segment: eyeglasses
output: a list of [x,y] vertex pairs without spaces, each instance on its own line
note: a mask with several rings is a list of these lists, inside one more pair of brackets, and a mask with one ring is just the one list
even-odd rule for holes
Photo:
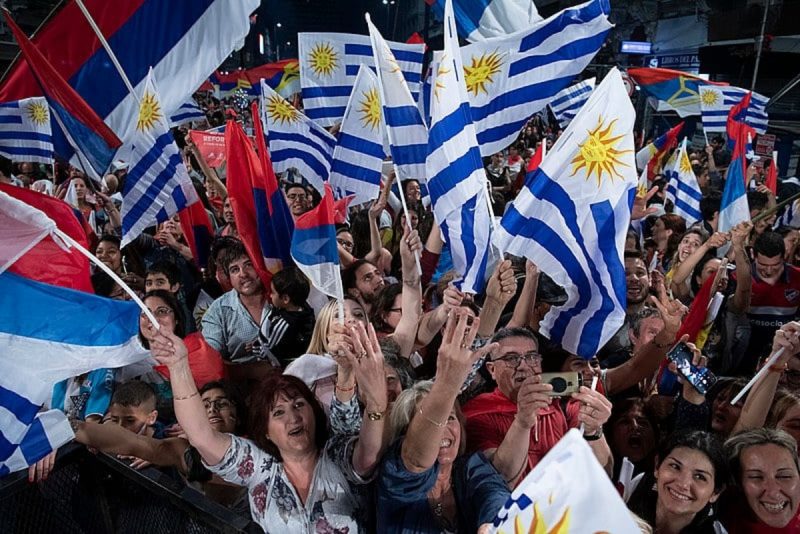
[[207,410],[213,406],[214,410],[217,411],[229,410],[232,407],[233,403],[227,399],[221,398],[222,399],[208,400],[204,400],[203,403],[206,410]]
[[[171,308],[164,306],[160,306],[151,312],[157,317],[165,317],[175,314]],[[146,317],[146,313],[142,312],[140,317]]]
[[508,353],[502,357],[491,360],[493,362],[503,362],[514,369],[518,368],[523,360],[530,365],[534,367],[540,366],[542,361],[542,357],[540,353],[534,351],[523,354],[513,353]]
[[287,198],[292,201],[297,200],[305,200],[306,196],[305,194],[287,194]]
[[344,247],[344,248],[351,249],[354,247],[354,243],[343,239],[337,239],[337,243]]
[[388,310],[389,312],[390,313],[395,312],[399,313],[402,312],[402,308],[392,308]]

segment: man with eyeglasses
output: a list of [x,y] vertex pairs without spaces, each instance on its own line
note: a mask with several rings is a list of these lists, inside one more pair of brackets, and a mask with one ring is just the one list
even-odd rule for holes
[[288,184],[285,189],[286,198],[292,215],[295,219],[311,209],[311,200],[307,190],[302,184]]
[[486,367],[497,385],[495,391],[477,396],[464,405],[468,443],[468,450],[480,450],[489,457],[511,487],[515,486],[571,428],[584,424],[584,435],[600,461],[601,465],[607,465],[612,455],[602,435],[602,426],[610,416],[611,404],[601,393],[582,387],[580,392],[574,395],[567,409],[563,410],[557,397],[548,396],[553,386],[540,383],[542,360],[537,339],[533,333],[523,328],[503,328],[494,335],[491,342],[499,344],[486,361]]

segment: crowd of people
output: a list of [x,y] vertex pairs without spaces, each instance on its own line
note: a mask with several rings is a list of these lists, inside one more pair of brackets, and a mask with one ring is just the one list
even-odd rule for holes
[[[719,140],[689,155],[703,193],[702,220],[692,225],[673,212],[663,175],[656,176],[651,191],[636,200],[625,250],[627,312],[624,325],[593,359],[587,361],[550,342],[539,330],[546,313],[566,301],[566,292],[526,258],[506,257],[492,266],[483,294],[465,294],[457,289],[449,253],[416,179],[400,183],[409,211],[408,220],[391,197],[391,175],[376,201],[354,208],[336,231],[345,301],[328,301],[295,266],[285,265],[265,286],[240,240],[223,173],[208,167],[183,130],[174,130],[190,174],[217,232],[204,266],[197,264],[176,216],[121,248],[119,206],[128,168],[120,160],[99,186],[75,168],[0,161],[0,180],[65,198],[72,187],[81,215],[94,221],[91,246],[99,259],[139,294],[159,323],[158,330],[142,314],[139,339],[151,354],[145,361],[120,369],[99,369],[56,385],[51,404],[70,415],[78,443],[123,458],[135,469],[153,465],[189,482],[211,499],[250,517],[267,532],[487,532],[497,512],[520,482],[571,428],[578,428],[610,478],[628,487],[628,507],[645,532],[800,532],[800,336],[800,270],[796,265],[798,229],[774,226],[774,215],[721,232],[717,227],[728,156]],[[551,146],[561,132],[537,114],[510,148],[486,159],[495,215],[499,217],[524,183],[527,162],[541,142]],[[676,341],[688,308],[709,278],[720,297],[719,312],[696,342],[687,344],[694,368],[711,370],[719,379],[708,391],[701,391],[663,361]],[[307,212],[320,200],[317,191],[288,179],[282,187],[293,218]],[[747,177],[753,184],[748,200],[753,218],[777,202],[753,166]],[[783,354],[740,402],[730,402],[768,356],[783,348]],[[579,385],[568,395],[556,394],[542,373],[578,373]],[[91,278],[97,295],[125,299],[129,295],[100,269]],[[53,454],[31,467],[30,480],[45,479],[56,461]],[[224,106],[208,97],[202,101],[216,122]],[[642,476],[635,488],[622,475],[626,464]]]

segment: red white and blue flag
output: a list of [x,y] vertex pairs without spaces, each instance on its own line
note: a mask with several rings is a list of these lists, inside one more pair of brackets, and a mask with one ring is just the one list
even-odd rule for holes
[[748,108],[750,103],[750,97],[749,92],[739,103],[731,109],[728,118],[727,130],[729,137],[729,142],[733,142],[733,148],[731,162],[728,168],[720,209],[718,228],[720,232],[728,232],[737,224],[751,219],[746,193],[745,180],[745,172],[747,164],[748,136],[753,137],[753,128],[745,122]]
[[295,223],[295,228],[291,246],[291,254],[297,266],[309,279],[314,286],[322,292],[339,300],[343,300],[343,294],[336,237],[334,201],[331,186],[325,183],[325,193],[319,205],[312,210],[300,216]]

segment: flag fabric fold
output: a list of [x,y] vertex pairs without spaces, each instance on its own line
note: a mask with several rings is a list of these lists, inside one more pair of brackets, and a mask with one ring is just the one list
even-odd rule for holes
[[255,101],[251,106],[255,132],[257,150],[262,171],[261,175],[251,175],[257,222],[259,241],[266,268],[273,274],[291,263],[290,245],[294,227],[294,221],[285,197],[279,186],[267,148],[263,125],[265,121],[263,109],[260,114]]
[[379,194],[383,161],[385,156],[383,142],[385,132],[379,87],[376,76],[369,67],[361,64],[338,134],[338,139],[333,154],[333,160],[330,175],[330,184],[337,198],[353,195],[352,205],[357,206],[376,199]]
[[[729,140],[733,142],[733,149],[730,164],[727,171],[720,208],[718,226],[719,232],[728,232],[738,223],[750,220],[750,212],[746,194],[745,175],[747,164],[747,154],[748,136],[752,136],[753,128],[744,122],[750,102],[749,93],[741,99],[738,104],[731,108],[728,116],[727,129]],[[721,249],[717,252],[723,255],[727,248]]]
[[566,128],[569,123],[588,99],[595,85],[596,78],[590,78],[590,79],[582,81],[563,90],[556,94],[552,101],[550,101],[548,105],[562,128]]
[[151,71],[140,96],[140,108],[135,132],[126,146],[130,155],[130,165],[124,186],[121,212],[122,222],[122,246],[129,244],[147,228],[165,221],[185,208],[199,200],[171,131],[161,103],[160,97]]
[[[500,37],[528,29],[530,25],[541,20],[535,5],[531,0],[457,0],[453,7],[459,36],[473,42],[481,41],[491,38]],[[445,11],[445,0],[426,0],[438,16],[443,19]]]
[[202,121],[206,119],[206,115],[200,108],[193,98],[180,105],[178,109],[170,115],[170,127],[177,127],[195,121]]
[[665,109],[674,110],[682,117],[701,114],[701,107],[700,92],[702,87],[711,86],[726,86],[727,83],[707,81],[697,76],[680,71],[668,69],[647,67],[648,68],[629,68],[627,72],[634,80],[645,94],[659,101]]
[[0,155],[16,161],[26,161],[49,164],[53,162],[53,154],[54,150],[51,130],[49,109],[46,98],[40,97],[33,97],[25,99],[0,104]]
[[211,245],[214,238],[214,232],[208,215],[202,202],[196,202],[178,212],[181,228],[192,254],[195,264],[201,269],[206,268],[208,264],[209,254]]
[[262,95],[261,105],[265,119],[265,132],[268,138],[271,161],[274,172],[282,173],[291,168],[296,168],[304,179],[308,181],[321,195],[324,191],[323,184],[329,177],[336,138],[318,124],[310,119],[262,81],[261,85]]
[[539,111],[582,72],[601,48],[612,25],[608,20],[609,6],[607,0],[591,0],[583,4],[566,9],[532,25],[527,30],[505,37],[479,42],[460,48],[472,115],[482,156],[487,157],[510,146],[530,117]]
[[[64,79],[36,46],[27,37],[11,18],[8,12],[3,12],[5,19],[20,47],[21,53],[31,71],[53,114],[53,118],[64,133],[70,146],[79,153],[90,169],[94,171],[98,177],[103,175],[113,159],[116,150],[121,144],[120,140],[95,112]],[[66,144],[56,145],[55,149],[62,157],[69,158],[70,154]]]
[[295,223],[295,229],[291,243],[291,254],[297,266],[309,279],[316,288],[327,295],[342,301],[343,294],[335,227],[335,215],[333,195],[330,185],[325,184],[325,193],[319,205],[298,218]]
[[[312,33],[300,32],[298,36],[298,48],[303,102],[306,115],[322,126],[332,126],[343,117],[360,65],[372,66],[374,49],[369,37],[361,35],[338,33]],[[419,92],[424,54],[424,43],[414,44],[387,42],[393,58],[396,58],[397,73],[407,84],[415,101]]]
[[452,0],[446,0],[444,20],[444,51],[439,60],[437,70],[433,75],[433,83],[438,89],[431,103],[432,119],[428,140],[426,168],[434,215],[442,231],[443,240],[448,243],[455,269],[459,276],[455,283],[462,292],[482,293],[489,254],[491,227],[492,223],[486,199],[487,182],[470,113],[467,91],[463,76],[458,76],[463,71],[454,16],[452,10]]
[[666,157],[673,148],[677,146],[679,137],[685,122],[681,122],[669,130],[641,149],[636,154],[636,165],[639,170],[647,170],[647,177],[651,182],[655,176],[662,168]]
[[675,208],[674,213],[684,218],[688,226],[703,219],[700,210],[700,201],[703,196],[689,160],[686,148],[687,141],[685,137],[672,167],[665,170],[665,174],[668,178],[667,193],[667,199],[673,202]]
[[613,69],[593,92],[590,98],[550,151],[534,175],[507,209],[499,228],[497,242],[502,250],[531,259],[558,284],[565,288],[568,298],[563,306],[551,309],[542,322],[542,332],[554,342],[560,344],[568,351],[591,359],[624,322],[626,303],[623,252],[637,181],[633,149],[633,127],[635,115],[618,70]]
[[425,163],[427,152],[428,132],[417,105],[415,95],[410,91],[400,66],[389,43],[385,41],[367,15],[367,20],[374,58],[374,66],[376,70],[384,121],[386,126],[392,159],[396,169],[400,183],[407,179],[416,179],[422,183],[426,182]]

